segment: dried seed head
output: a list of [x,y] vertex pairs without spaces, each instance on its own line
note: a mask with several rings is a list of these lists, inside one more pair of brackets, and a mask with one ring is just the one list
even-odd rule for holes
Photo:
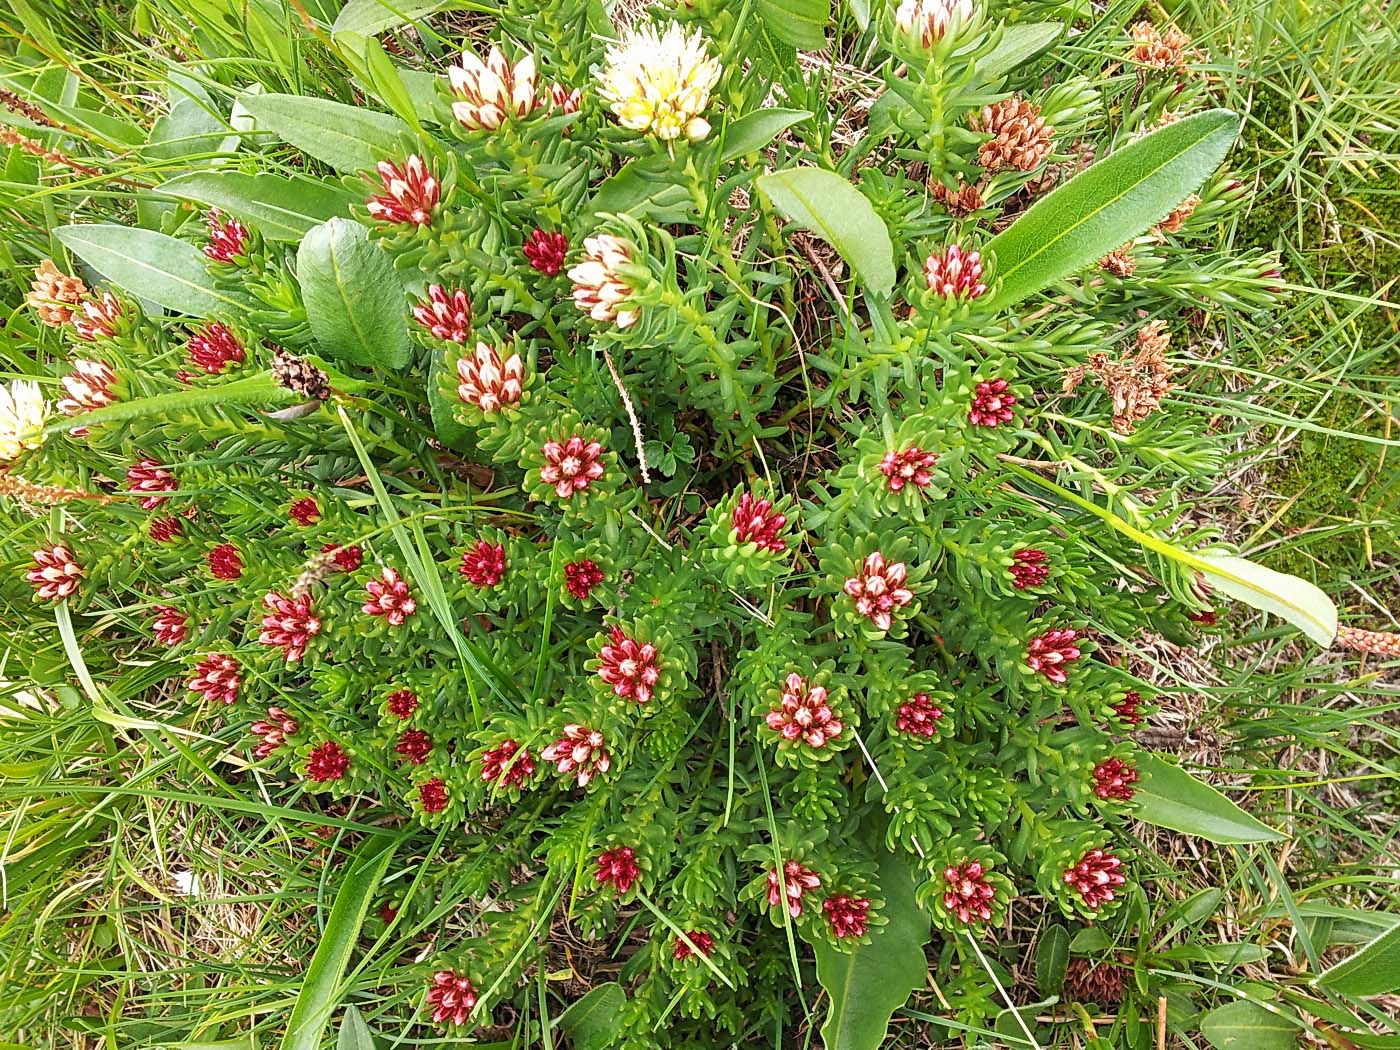
[[978,162],[989,174],[1008,168],[1028,172],[1040,166],[1051,153],[1055,128],[1045,125],[1040,108],[1016,95],[983,108],[970,117],[972,131],[987,133],[993,137],[978,148]]
[[325,373],[309,363],[280,348],[275,352],[272,363],[272,368],[276,381],[282,386],[313,400],[324,401],[329,398],[331,391],[329,380]]

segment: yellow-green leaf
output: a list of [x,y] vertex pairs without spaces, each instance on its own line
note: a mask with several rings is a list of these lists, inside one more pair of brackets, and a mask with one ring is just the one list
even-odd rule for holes
[[1316,586],[1300,578],[1278,572],[1239,557],[1210,554],[1198,554],[1206,580],[1221,593],[1259,609],[1281,617],[1301,630],[1312,640],[1325,647],[1330,646],[1336,637],[1338,614],[1335,604]]

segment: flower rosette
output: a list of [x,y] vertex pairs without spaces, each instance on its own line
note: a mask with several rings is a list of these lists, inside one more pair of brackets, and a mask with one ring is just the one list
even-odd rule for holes
[[995,654],[999,665],[1010,669],[1014,667],[1022,688],[1032,692],[1047,691],[1079,692],[1082,680],[1099,675],[1099,669],[1089,657],[1097,648],[1085,619],[1068,610],[1050,609],[1041,617],[1030,622],[1012,638],[1004,641],[1001,651]]
[[1121,850],[1115,846],[1106,830],[1092,824],[1068,821],[1053,821],[1041,827],[1040,836],[1032,848],[1035,852],[1037,888],[1045,899],[1055,903],[1067,917],[1091,920],[1102,919],[1121,907],[1129,889],[1128,868]]
[[886,522],[882,528],[844,543],[836,541],[820,549],[819,556],[824,588],[830,597],[833,623],[841,634],[873,641],[903,638],[908,632],[908,620],[918,612],[920,592],[932,586],[926,580],[928,566],[915,539],[892,523]]
[[292,769],[306,791],[345,798],[376,787],[380,778],[374,762],[341,735],[330,735],[307,720],[307,724],[299,736],[304,741],[295,748]]
[[997,357],[980,362],[968,360],[944,372],[940,387],[928,390],[930,397],[951,407],[950,423],[961,428],[963,441],[968,449],[986,455],[1011,451],[1022,437],[1033,399],[1030,387],[1019,381],[1017,372],[1010,361]]
[[467,797],[465,772],[446,759],[435,759],[414,768],[410,773],[408,785],[403,791],[404,803],[418,821],[426,827],[434,828],[449,824],[460,824],[466,814],[465,802]]
[[538,405],[539,385],[536,353],[533,347],[497,338],[490,331],[469,337],[462,345],[451,345],[444,352],[445,367],[437,373],[437,394],[450,406],[455,420],[475,433],[478,446],[497,463],[514,462],[543,417]]
[[616,549],[601,538],[582,540],[572,535],[556,535],[549,551],[540,550],[531,560],[537,583],[545,594],[552,590],[564,608],[576,611],[609,605],[615,602],[621,580]]
[[626,718],[651,716],[672,699],[674,691],[685,682],[685,663],[678,652],[678,644],[668,631],[660,627],[649,617],[630,620],[607,617],[602,631],[591,639],[588,645],[594,656],[583,664],[589,675],[589,687],[611,715]]
[[1015,885],[1006,874],[1007,860],[991,846],[965,831],[940,840],[927,855],[924,866],[929,876],[915,887],[916,899],[937,928],[953,935],[993,928],[1003,923],[1009,905],[1016,897]]
[[822,902],[832,885],[825,872],[830,860],[822,846],[826,832],[789,824],[778,828],[778,839],[776,843],[754,842],[742,852],[741,857],[757,873],[739,892],[739,899],[765,914],[773,926],[782,929],[789,923],[806,938],[809,931],[816,934],[822,921]]
[[544,727],[532,727],[526,719],[510,715],[496,715],[481,733],[475,735],[479,745],[467,755],[468,780],[467,793],[474,806],[482,802],[513,804],[526,794],[534,790],[554,767],[542,760],[541,751],[551,740]]
[[620,469],[615,455],[606,447],[607,435],[603,428],[584,423],[575,413],[563,410],[538,429],[522,450],[521,461],[526,469],[523,490],[531,500],[546,504],[571,516],[581,514],[612,494],[620,478]]
[[431,272],[447,259],[446,245],[473,224],[472,210],[453,207],[457,177],[457,162],[453,153],[419,136],[412,148],[381,159],[374,168],[360,173],[358,188],[365,194],[365,203],[352,209],[355,218],[368,228],[370,238],[379,243],[390,256],[396,269],[410,270],[416,267]]
[[452,598],[462,600],[475,611],[483,612],[532,607],[539,594],[536,559],[540,556],[532,543],[492,526],[466,531],[453,550],[454,557],[441,567],[442,576],[451,576],[447,589]]
[[790,667],[769,686],[753,713],[759,719],[758,738],[775,751],[774,760],[778,765],[796,768],[811,768],[828,761],[851,744],[859,722],[858,715],[845,687],[837,682],[832,660],[813,667]]
[[943,686],[939,674],[925,671],[916,673],[892,682],[882,683],[875,694],[867,697],[867,711],[878,710],[881,727],[892,748],[919,751],[941,743],[957,731],[954,693]]
[[774,500],[764,485],[738,487],[707,512],[707,542],[702,549],[702,557],[711,565],[727,587],[756,590],[770,586],[791,570],[793,552],[801,543],[802,535],[795,523],[797,511],[795,501],[786,495]]
[[897,421],[888,415],[881,420],[878,431],[866,430],[855,441],[855,464],[860,480],[859,488],[863,498],[885,515],[923,521],[930,502],[943,499],[952,487],[953,479],[962,473],[963,454],[961,433],[957,429],[944,426],[933,414],[919,413]]

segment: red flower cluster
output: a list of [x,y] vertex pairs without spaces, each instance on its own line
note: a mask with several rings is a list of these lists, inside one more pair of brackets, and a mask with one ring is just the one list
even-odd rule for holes
[[945,713],[926,693],[918,693],[899,706],[896,715],[896,729],[901,732],[924,738],[931,738],[936,735]]
[[926,260],[924,268],[926,282],[930,290],[945,298],[978,298],[986,292],[987,286],[982,281],[983,268],[979,252],[975,250],[964,252],[958,244],[947,247],[944,251],[930,255]]
[[386,706],[389,712],[401,720],[405,721],[412,717],[419,705],[419,700],[416,694],[410,690],[405,689],[395,691],[389,694],[386,699]]
[[1126,884],[1126,878],[1120,871],[1122,864],[1121,859],[1101,849],[1094,849],[1087,852],[1080,861],[1064,872],[1063,881],[1079,893],[1086,907],[1093,911],[1115,899],[1117,888]]
[[354,545],[342,547],[332,543],[328,543],[322,546],[322,554],[332,554],[332,561],[339,570],[346,573],[354,572],[360,567],[363,561],[363,554],[360,546]]
[[206,555],[207,564],[212,575],[218,579],[236,580],[241,577],[244,567],[240,552],[236,546],[230,543],[223,543],[212,548]]
[[219,374],[229,366],[243,363],[246,357],[245,350],[228,327],[218,322],[212,322],[191,336],[186,347],[192,363],[209,374]]
[[481,781],[492,783],[502,788],[521,787],[534,775],[536,768],[533,756],[514,739],[507,739],[483,753]]
[[504,545],[491,543],[486,540],[480,540],[464,552],[459,571],[472,585],[482,588],[494,587],[502,581],[506,571],[506,555]]
[[786,677],[779,702],[766,716],[766,725],[788,740],[800,740],[813,748],[821,748],[841,734],[844,726],[836,717],[828,702],[828,690],[821,686],[808,686],[807,680],[794,672]]
[[109,338],[115,336],[118,324],[123,317],[124,309],[120,301],[109,292],[103,292],[100,300],[84,300],[81,304],[81,313],[75,312],[71,322],[74,333],[81,340],[90,342],[102,338]]
[[635,859],[634,849],[624,846],[605,850],[598,856],[595,881],[600,884],[612,886],[619,894],[626,894],[640,877],[641,870]]
[[251,733],[260,739],[253,752],[255,760],[265,759],[283,746],[289,736],[293,735],[298,731],[299,725],[282,707],[270,706],[267,710],[267,719],[254,722],[250,728]]
[[946,867],[943,874],[945,885],[943,904],[961,923],[969,925],[989,921],[991,917],[991,906],[995,898],[995,887],[986,879],[987,871],[980,862],[974,860]]
[[1044,551],[1034,548],[1022,548],[1013,552],[1012,559],[1013,563],[1008,571],[1012,577],[1014,587],[1019,590],[1023,590],[1039,586],[1047,581],[1050,573],[1049,557]]
[[306,776],[313,781],[322,782],[342,779],[348,771],[351,758],[340,745],[333,741],[326,741],[313,748],[309,754],[306,763]]
[[783,863],[780,873],[776,867],[767,873],[768,902],[771,907],[785,906],[793,919],[800,917],[804,909],[803,897],[807,892],[819,889],[821,884],[818,873],[803,866],[794,859]]
[[542,759],[556,765],[559,774],[574,774],[578,787],[584,787],[597,775],[608,772],[611,764],[611,758],[605,746],[605,739],[601,732],[576,724],[566,724],[563,729],[563,735],[542,751]]
[[461,289],[446,289],[437,283],[428,286],[428,299],[413,308],[413,315],[419,325],[435,338],[460,344],[466,341],[470,332],[472,312],[470,300],[466,291]]
[[1070,627],[1048,631],[1034,637],[1028,642],[1026,656],[1027,663],[1031,670],[1039,673],[1055,684],[1062,684],[1067,681],[1066,666],[1081,657],[1081,651],[1075,643],[1079,633]]
[[476,1007],[477,999],[475,987],[467,977],[449,969],[434,973],[427,997],[427,1005],[433,1009],[432,1018],[435,1023],[460,1026],[466,1024],[471,1012]]
[[593,588],[602,583],[604,579],[604,573],[592,559],[583,560],[566,564],[564,568],[565,585],[571,595],[582,601],[588,598]]
[[[714,937],[705,931],[697,930],[686,931],[686,937],[692,942],[702,955],[708,957],[712,953],[715,943]],[[682,961],[695,955],[695,950],[683,939],[677,937],[673,950],[673,960]]]
[[248,248],[249,234],[247,229],[235,218],[223,218],[217,209],[211,209],[207,220],[209,237],[204,249],[204,254],[213,261],[231,263],[245,255]]
[[237,698],[240,684],[239,664],[232,656],[220,653],[208,654],[196,667],[194,675],[188,682],[188,688],[192,691],[202,694],[204,700],[211,702],[220,702],[227,705],[234,703]]
[[153,621],[153,633],[156,641],[164,645],[173,647],[182,643],[187,636],[189,623],[187,617],[176,608],[168,605],[156,605],[155,609],[156,615]]
[[76,593],[83,573],[70,550],[65,545],[56,544],[48,548],[40,548],[31,553],[36,567],[26,572],[26,579],[35,588],[37,597],[43,600],[64,599]]
[[418,790],[419,801],[425,813],[431,814],[440,812],[447,808],[450,801],[445,782],[440,778],[432,778],[419,785]]
[[923,450],[915,444],[903,450],[888,450],[879,464],[879,470],[887,479],[888,491],[898,493],[907,485],[912,484],[919,489],[924,489],[932,483],[932,471],[938,459],[937,454]]
[[562,269],[568,250],[568,240],[563,232],[547,232],[536,227],[527,237],[522,248],[522,253],[531,267],[547,276],[557,275]]
[[1134,797],[1135,791],[1134,784],[1140,779],[1136,768],[1117,757],[1110,757],[1092,769],[1093,788],[1095,795],[1102,800],[1114,800],[1129,801]]
[[1136,727],[1142,722],[1142,715],[1140,708],[1142,701],[1141,694],[1134,690],[1126,691],[1122,700],[1113,707],[1115,715],[1123,722],[1131,727]]
[[886,564],[883,554],[878,551],[868,555],[857,575],[847,579],[844,585],[844,592],[854,599],[857,613],[866,618],[880,631],[888,631],[892,625],[893,611],[912,602],[913,593],[904,586],[907,576],[907,566],[903,563]]
[[759,550],[780,554],[786,547],[786,543],[779,535],[787,523],[786,516],[774,513],[773,503],[766,499],[756,499],[746,491],[740,497],[731,516],[731,525],[735,540],[740,544],[754,543]]
[[152,521],[149,528],[149,535],[156,543],[166,543],[183,536],[183,524],[179,519],[173,516],[158,518]]
[[311,497],[304,497],[294,501],[289,508],[289,517],[298,525],[304,527],[309,526],[320,520],[321,511],[316,500]]
[[400,738],[395,747],[395,752],[413,765],[420,765],[427,760],[433,746],[431,738],[425,731],[417,729],[408,729]]
[[298,661],[304,656],[311,638],[321,632],[321,621],[313,612],[309,594],[287,599],[275,590],[264,596],[263,603],[266,613],[263,618],[258,640],[260,644],[282,647],[286,662]]
[[599,677],[610,686],[615,696],[645,704],[651,699],[660,675],[657,648],[650,643],[640,643],[624,635],[619,627],[613,626],[610,633],[611,643],[602,645],[598,655],[601,664],[597,672]]
[[405,225],[425,226],[431,222],[440,199],[441,186],[421,156],[414,154],[401,166],[386,160],[377,165],[383,192],[372,197],[367,206],[370,216],[384,222]]
[[154,510],[168,499],[164,494],[178,490],[178,484],[173,474],[153,459],[143,458],[127,470],[127,479],[130,492],[147,494],[140,502],[141,509]]
[[1014,416],[1013,407],[1018,399],[1009,392],[1009,382],[1001,378],[989,381],[979,382],[976,387],[969,411],[969,420],[973,425],[989,427],[995,427],[1011,421]]
[[601,478],[604,473],[604,466],[601,459],[602,447],[597,441],[587,441],[576,435],[568,438],[565,442],[547,441],[540,451],[546,463],[540,470],[541,481],[553,486],[558,497],[564,500],[587,489],[591,483]]
[[864,935],[868,928],[868,915],[871,903],[868,899],[858,899],[843,895],[826,899],[823,903],[823,911],[835,937],[839,939],[858,938]]
[[390,625],[401,626],[409,616],[416,614],[416,601],[411,597],[408,586],[393,568],[382,568],[381,579],[372,579],[365,584],[369,598],[362,606],[362,612],[374,616],[383,616]]

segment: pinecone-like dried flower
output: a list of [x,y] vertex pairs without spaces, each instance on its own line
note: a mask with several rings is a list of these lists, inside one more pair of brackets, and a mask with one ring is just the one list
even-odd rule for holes
[[1192,39],[1173,24],[1160,31],[1150,21],[1142,20],[1133,25],[1130,31],[1134,45],[1128,55],[1130,61],[1149,68],[1163,71],[1174,69],[1180,74],[1187,70],[1187,52]]
[[1136,262],[1133,252],[1133,246],[1130,242],[1110,252],[1098,261],[1098,265],[1103,269],[1120,278],[1130,277],[1136,270]]
[[[1102,384],[1112,400],[1114,430],[1122,434],[1132,434],[1137,423],[1154,413],[1173,386],[1171,379],[1176,371],[1164,356],[1170,344],[1170,336],[1164,321],[1152,321],[1140,328],[1136,336],[1137,348],[1135,353],[1116,361],[1098,353],[1091,357],[1088,368]],[[1066,390],[1070,393],[1077,384],[1077,375],[1067,375]]]
[[1394,633],[1369,631],[1340,625],[1337,630],[1334,645],[1359,652],[1391,658],[1400,658],[1400,634]]
[[88,290],[82,279],[74,275],[67,275],[58,270],[52,260],[44,259],[36,269],[27,301],[42,323],[50,327],[58,328],[70,322],[74,315],[73,307],[85,297]]
[[272,371],[278,384],[311,400],[325,401],[332,394],[328,376],[313,365],[280,348],[273,354]]
[[1165,234],[1174,234],[1180,231],[1200,203],[1201,199],[1197,194],[1191,194],[1184,200],[1164,219],[1154,227],[1154,232],[1159,238]]
[[960,182],[956,189],[950,189],[940,181],[936,179],[930,181],[929,188],[932,199],[943,206],[953,217],[962,218],[984,207],[985,203],[979,188],[976,184]]
[[1039,107],[1017,96],[984,107],[970,118],[971,130],[989,134],[993,137],[978,148],[978,162],[989,175],[1007,167],[1028,173],[1040,166],[1050,154],[1053,144],[1054,128],[1045,125]]

